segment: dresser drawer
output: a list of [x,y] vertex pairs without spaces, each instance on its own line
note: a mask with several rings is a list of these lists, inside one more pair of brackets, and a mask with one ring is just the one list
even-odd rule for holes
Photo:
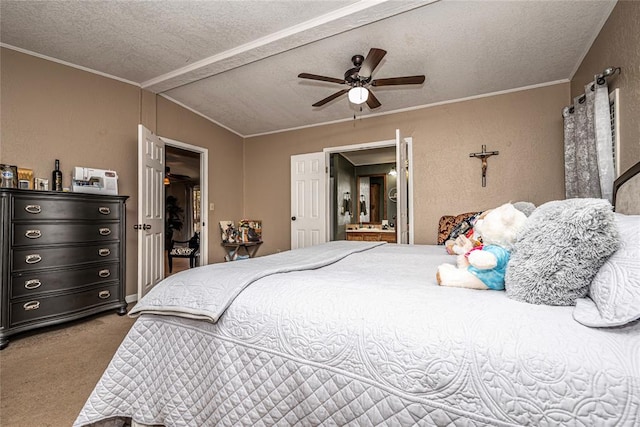
[[119,275],[120,267],[118,263],[105,264],[77,269],[50,271],[28,271],[24,273],[15,274],[11,279],[10,298],[18,298],[30,295],[36,296],[53,291],[69,290],[89,285],[95,285],[119,280]]
[[92,262],[99,262],[114,261],[119,259],[119,242],[83,246],[72,247],[22,248],[13,250],[13,272],[32,270],[51,267],[62,267]]
[[120,235],[120,227],[119,223],[104,223],[92,222],[94,223],[80,224],[75,223],[67,224],[63,223],[33,224],[14,224],[13,241],[13,246],[42,245],[46,245],[64,243],[79,243],[97,241],[109,241],[118,240]]
[[66,200],[62,201],[54,198],[40,198],[14,197],[14,220],[30,220],[65,219],[86,220],[119,219],[119,204],[116,202],[96,201],[90,200]]
[[72,313],[76,311],[88,309],[109,303],[116,302],[119,300],[118,289],[118,283],[110,283],[112,284],[97,287],[80,292],[29,299],[24,299],[20,301],[13,301],[10,305],[10,327],[18,326],[23,323],[37,321]]

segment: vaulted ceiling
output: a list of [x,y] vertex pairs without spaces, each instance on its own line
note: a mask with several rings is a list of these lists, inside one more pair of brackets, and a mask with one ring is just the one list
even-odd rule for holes
[[[459,0],[422,1],[412,0],[334,0],[135,1],[62,1],[0,0],[0,41],[3,46],[104,74],[167,97],[243,137],[380,114],[570,80],[615,5],[615,0],[580,1],[570,0],[467,1]],[[343,79],[345,71],[353,67],[351,57],[357,54],[366,56],[372,47],[388,51],[373,73],[373,79],[424,74],[427,80],[421,85],[378,87],[372,89],[382,106],[376,109],[350,104],[345,94],[319,108],[311,105],[349,86],[297,78],[300,72]]]

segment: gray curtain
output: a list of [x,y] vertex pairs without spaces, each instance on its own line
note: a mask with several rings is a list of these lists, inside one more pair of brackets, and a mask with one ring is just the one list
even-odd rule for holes
[[600,85],[595,77],[595,81],[586,86],[584,95],[575,98],[573,105],[563,110],[564,123],[565,175],[566,198],[603,198],[611,201],[614,176],[614,168],[610,120],[609,102],[607,85],[603,78]]

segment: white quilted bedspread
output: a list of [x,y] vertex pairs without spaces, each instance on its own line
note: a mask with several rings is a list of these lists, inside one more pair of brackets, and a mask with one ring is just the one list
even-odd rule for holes
[[141,423],[174,426],[320,426],[397,426],[420,425],[457,426],[493,425],[566,426],[640,426],[640,323],[613,329],[591,329],[572,320],[572,307],[536,306],[509,300],[503,292],[445,288],[435,285],[436,265],[455,260],[444,253],[443,247],[386,245],[353,254],[321,269],[270,275],[253,283],[238,295],[217,323],[178,317],[143,314],[135,323],[73,425],[116,425],[126,417]]
[[313,246],[254,259],[249,262],[213,264],[197,269],[190,269],[169,277],[161,282],[139,301],[129,314],[134,316],[142,313],[165,314],[174,314],[184,317],[197,318],[216,322],[242,290],[259,279],[273,274],[304,270],[311,270],[326,266],[342,259],[351,254],[369,249],[386,243],[379,242],[333,241],[320,246]]

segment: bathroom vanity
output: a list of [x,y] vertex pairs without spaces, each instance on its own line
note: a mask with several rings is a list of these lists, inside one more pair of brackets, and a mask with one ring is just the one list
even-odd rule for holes
[[391,243],[396,243],[396,230],[392,228],[387,229],[383,229],[379,226],[365,226],[361,227],[347,227],[346,232],[346,236],[347,240],[356,241],[385,241]]

